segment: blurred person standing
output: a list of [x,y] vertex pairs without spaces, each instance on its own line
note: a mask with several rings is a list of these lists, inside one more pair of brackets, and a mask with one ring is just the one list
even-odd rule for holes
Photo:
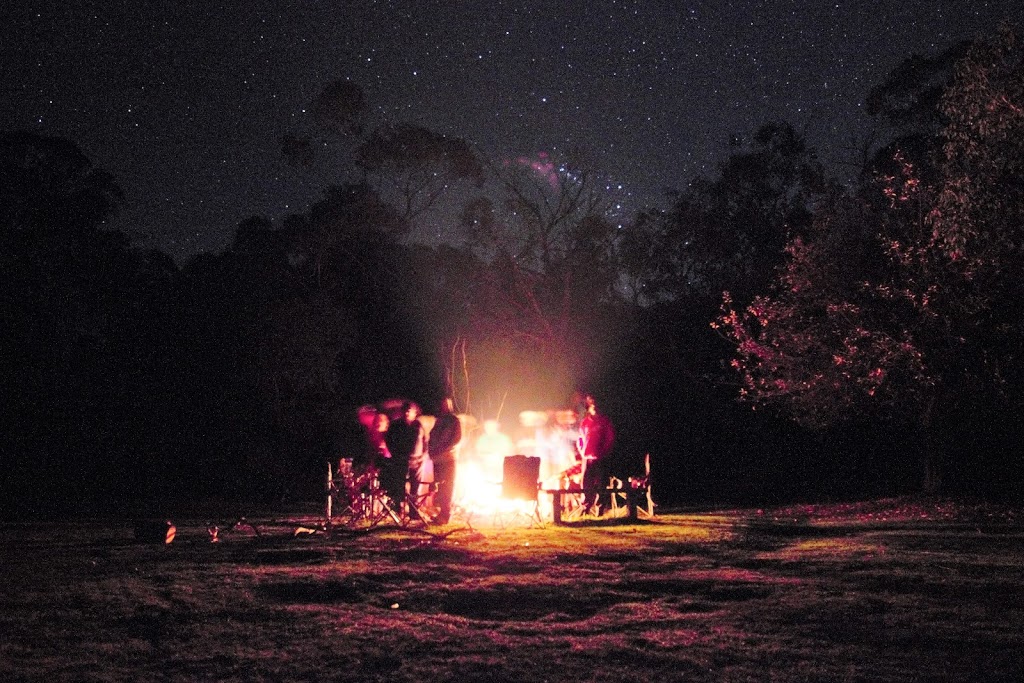
[[456,470],[456,450],[462,438],[461,422],[454,411],[454,403],[452,397],[445,397],[440,404],[436,421],[430,433],[428,445],[429,456],[433,464],[433,476],[437,489],[435,501],[440,510],[439,515],[434,521],[440,524],[447,524],[450,519]]
[[[421,471],[426,453],[426,433],[418,418],[419,410],[415,403],[407,401],[402,405],[402,417],[391,422],[385,434],[385,444],[392,457],[384,462],[381,472],[381,484],[396,507],[400,508],[405,498],[407,480],[410,493],[418,497],[421,483]],[[410,515],[416,517],[416,511],[410,509]]]
[[386,413],[378,411],[374,416],[366,435],[366,448],[364,458],[364,466],[374,471],[378,471],[382,468],[385,461],[391,458],[385,439],[390,423]]
[[585,414],[580,424],[580,434],[577,446],[582,467],[582,486],[585,492],[583,504],[584,514],[598,511],[599,490],[608,486],[607,467],[615,436],[614,429],[610,419],[599,411],[595,399],[590,394],[585,397]]
[[498,485],[501,481],[503,474],[503,462],[505,457],[513,454],[513,443],[511,438],[502,432],[500,423],[495,419],[486,419],[483,424],[483,433],[477,437],[475,445],[476,454],[483,474],[487,482]]

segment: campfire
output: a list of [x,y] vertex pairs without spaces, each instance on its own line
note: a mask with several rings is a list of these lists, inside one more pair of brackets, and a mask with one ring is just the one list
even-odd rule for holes
[[[539,488],[561,488],[567,485],[565,477],[576,466],[575,443],[578,435],[574,427],[576,417],[572,411],[525,411],[519,415],[519,438],[514,439],[505,433],[497,420],[486,420],[477,436],[472,435],[472,428],[464,431],[471,435],[460,444],[455,500],[466,513],[476,517],[507,514],[533,515],[539,502],[541,515],[550,515],[551,501],[542,495],[538,501],[528,501],[503,495],[504,474],[503,467],[506,458],[515,454],[540,458]],[[472,417],[462,416],[465,422],[472,426]]]
[[[500,517],[523,515],[534,517],[551,516],[552,501],[550,496],[539,495],[539,489],[572,489],[580,470],[576,455],[576,444],[579,434],[576,428],[577,415],[569,410],[553,411],[523,411],[516,422],[507,432],[497,419],[486,419],[479,425],[475,416],[460,414],[463,438],[457,449],[457,468],[453,498],[454,507],[468,518],[479,522]],[[377,408],[368,405],[358,412],[358,419],[371,442],[380,440],[389,420],[381,418]],[[434,416],[422,415],[418,418],[428,435],[435,422]],[[422,476],[425,482],[435,481],[431,461],[427,459]],[[523,464],[530,460],[527,471],[509,473],[509,462]],[[426,497],[424,510],[428,515],[433,513],[431,499]],[[419,495],[428,494],[425,486]],[[387,405],[379,409],[386,414]]]

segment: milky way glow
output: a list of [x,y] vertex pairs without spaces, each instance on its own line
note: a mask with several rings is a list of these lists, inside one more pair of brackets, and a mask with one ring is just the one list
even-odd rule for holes
[[[534,157],[521,156],[515,159],[514,164],[520,167],[525,168],[531,171],[537,176],[546,182],[552,191],[558,191],[561,183],[559,173],[561,169],[552,161],[549,153],[544,151],[539,151]],[[511,166],[513,162],[506,161],[504,165],[507,167]]]

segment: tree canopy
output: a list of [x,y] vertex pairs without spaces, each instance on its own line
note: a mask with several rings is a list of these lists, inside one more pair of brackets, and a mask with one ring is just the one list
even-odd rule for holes
[[738,310],[727,295],[718,325],[736,345],[738,354],[733,363],[743,379],[743,398],[756,404],[780,407],[798,420],[821,426],[888,405],[887,416],[918,426],[925,435],[925,486],[934,490],[940,484],[941,436],[960,412],[994,394],[1019,403],[1021,386],[1016,372],[1024,342],[1024,326],[1012,311],[1021,293],[1024,192],[1024,63],[1012,32],[1006,30],[994,39],[977,43],[957,65],[954,78],[941,99],[943,153],[934,182],[923,180],[914,162],[896,155],[897,173],[879,178],[871,185],[877,196],[835,204],[820,214],[814,234],[790,242],[787,261],[770,293],[756,297],[751,305]]

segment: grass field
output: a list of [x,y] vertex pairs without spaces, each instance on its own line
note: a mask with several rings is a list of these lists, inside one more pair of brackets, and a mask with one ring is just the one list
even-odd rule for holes
[[947,681],[1024,681],[1024,525],[1016,511],[942,501],[887,500],[846,505],[666,513],[635,524],[595,521],[568,527],[455,525],[425,531],[382,528],[363,534],[293,534],[314,520],[301,511],[258,516],[211,544],[205,516],[176,520],[177,536],[169,546],[137,543],[130,523],[99,520],[0,525],[0,681],[303,681]]

